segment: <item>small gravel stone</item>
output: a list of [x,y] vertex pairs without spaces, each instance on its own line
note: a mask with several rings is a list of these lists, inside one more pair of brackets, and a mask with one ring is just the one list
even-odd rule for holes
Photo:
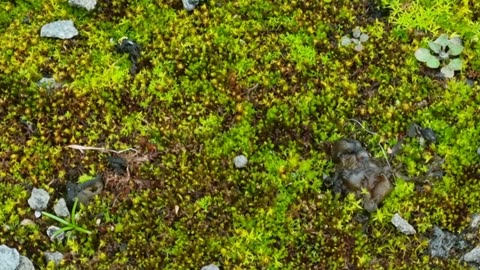
[[9,248],[9,247],[5,245],[1,245],[0,248],[0,269],[3,270],[15,270],[18,265],[19,265],[20,261],[20,256],[17,250],[13,248]]
[[391,223],[399,230],[399,231],[406,235],[411,235],[416,233],[416,231],[413,227],[412,225],[411,225],[397,213],[392,217]]
[[65,199],[61,198],[60,198],[54,206],[54,211],[57,216],[62,217],[67,217],[70,215],[69,210],[66,203]]
[[64,239],[65,236],[64,232],[63,232],[59,234],[54,236],[55,232],[59,230],[60,230],[60,228],[55,226],[49,226],[46,232],[49,237],[51,241],[60,240],[60,241]]
[[219,270],[219,267],[213,264],[211,264],[206,266],[205,266],[200,269],[202,270]]
[[93,10],[95,7],[97,3],[97,1],[95,0],[69,0],[69,4],[73,6],[76,6],[87,9],[89,11]]
[[47,206],[50,198],[48,192],[43,189],[41,189],[33,188],[31,196],[28,200],[28,203],[32,209],[36,211],[40,211],[44,210]]
[[63,260],[64,256],[63,254],[57,251],[55,252],[44,252],[44,255],[48,263],[50,261],[54,261],[54,262],[56,265],[60,263],[61,260]]
[[68,39],[72,38],[77,35],[78,35],[78,31],[71,20],[60,20],[58,21],[52,22],[44,25],[41,29],[41,34],[40,32],[41,37],[48,37],[64,39]]
[[246,167],[246,166],[248,162],[247,158],[243,155],[238,155],[240,156],[236,156],[233,161],[234,161],[234,164],[236,168],[242,168]]
[[448,258],[449,256],[450,251],[457,241],[457,236],[449,232],[445,231],[444,231],[438,227],[434,226],[434,234],[429,244],[431,256],[434,257]]
[[33,264],[30,259],[24,256],[20,256],[20,259],[19,264],[15,270],[34,270],[35,268]]
[[477,247],[472,250],[464,255],[463,259],[467,262],[471,262],[480,263],[480,247]]
[[182,0],[183,6],[185,10],[190,11],[194,10],[196,7],[197,6],[199,5],[200,1],[201,0]]

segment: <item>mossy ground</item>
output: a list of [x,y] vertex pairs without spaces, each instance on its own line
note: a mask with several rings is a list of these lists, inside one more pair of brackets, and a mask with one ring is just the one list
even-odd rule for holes
[[[428,255],[428,238],[434,225],[459,233],[468,225],[471,214],[480,212],[480,157],[475,153],[480,141],[479,24],[480,5],[473,1],[384,1],[380,3],[365,0],[347,1],[210,1],[190,13],[183,10],[180,1],[116,0],[98,1],[97,9],[91,13],[69,6],[67,1],[11,1],[1,6],[0,19],[0,197],[2,202],[0,242],[16,248],[39,268],[47,267],[41,251],[57,250],[67,255],[60,268],[131,269],[196,269],[213,262],[227,269],[413,269],[466,268],[459,260],[432,259]],[[392,146],[403,136],[412,121],[433,129],[439,137],[437,144],[423,147],[416,139],[406,139],[402,153],[390,163],[408,179],[396,178],[395,189],[379,211],[363,222],[359,218],[363,211],[354,197],[340,198],[322,185],[323,177],[334,172],[326,144],[342,137],[352,137],[362,141],[375,156],[382,157],[382,150]],[[20,226],[20,220],[35,218],[26,201],[33,186],[46,188],[55,199],[63,196],[66,175],[73,168],[90,175],[102,172],[110,178],[105,191],[83,210],[79,223],[96,232],[92,236],[80,235],[64,243],[51,243],[44,232],[52,221],[41,219],[33,226]],[[443,32],[461,34],[464,42],[464,70],[452,80],[442,80],[415,59],[414,51]],[[131,167],[129,180],[115,178],[107,167],[107,154],[96,151],[81,152],[65,147],[71,143],[119,150],[134,147],[141,152]],[[72,19],[80,34],[71,40],[40,38],[39,31],[42,25],[57,19]],[[142,46],[138,73],[131,77],[129,56],[116,53],[109,40],[127,36]],[[339,46],[339,39],[357,26],[370,35],[362,52]],[[419,234],[412,236],[401,235],[390,223],[390,217],[397,212],[410,221]],[[54,92],[39,87],[35,83],[46,74],[65,84]],[[444,158],[442,180],[423,177],[437,158]],[[237,153],[247,155],[249,162],[247,169],[236,170],[231,161]],[[377,135],[372,135],[348,119],[357,119]],[[464,79],[474,80],[474,87],[468,87]],[[21,121],[30,121],[34,127],[32,131]],[[479,245],[479,233],[471,244]],[[382,11],[381,4],[391,9]]]

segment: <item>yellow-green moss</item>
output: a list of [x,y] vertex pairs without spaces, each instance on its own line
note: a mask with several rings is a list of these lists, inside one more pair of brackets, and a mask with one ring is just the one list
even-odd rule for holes
[[[88,265],[98,265],[98,269],[197,269],[212,262],[228,269],[290,269],[381,268],[410,269],[467,268],[456,260],[444,261],[428,257],[428,234],[434,224],[457,233],[468,225],[470,214],[479,212],[478,200],[479,157],[476,153],[480,137],[478,109],[480,105],[478,23],[472,19],[480,13],[480,6],[466,1],[457,6],[456,1],[446,0],[432,7],[428,1],[381,1],[389,11],[368,0],[344,1],[208,1],[190,13],[182,9],[180,1],[136,1],[134,5],[125,0],[99,1],[96,10],[90,13],[70,6],[65,1],[53,0],[29,4],[8,3],[0,7],[0,131],[0,196],[3,200],[0,223],[10,226],[2,228],[1,240],[32,259],[37,268],[47,267],[40,251],[59,250],[67,256],[59,268],[78,269]],[[396,188],[378,211],[362,222],[363,211],[354,197],[341,198],[323,185],[324,176],[335,171],[328,157],[328,142],[343,137],[356,137],[377,157],[383,157],[381,146],[386,150],[404,137],[411,121],[432,128],[439,138],[435,145],[422,145],[417,138],[405,138],[403,150],[390,164],[404,176],[396,179]],[[106,190],[84,210],[79,222],[96,233],[91,236],[80,235],[64,243],[51,243],[43,233],[49,224],[43,219],[30,228],[17,225],[25,218],[34,219],[25,201],[32,186],[51,186],[53,200],[63,196],[65,175],[73,167],[86,174],[105,173]],[[463,34],[465,69],[450,81],[442,81],[415,59],[413,52],[442,32]],[[68,148],[69,143],[123,150],[132,146],[141,151],[135,157],[144,159],[130,163],[129,176],[115,178],[108,169],[105,152],[88,151],[84,153]],[[80,34],[71,40],[40,38],[39,29],[51,20],[72,18]],[[116,52],[111,41],[126,36],[140,44],[142,51],[136,76],[129,75],[130,61],[128,56]],[[370,36],[361,52],[339,45],[340,38],[357,26]],[[389,221],[396,211],[408,219],[420,233],[410,237],[399,234]],[[46,74],[64,84],[60,89],[49,91],[35,84]],[[442,179],[424,177],[435,159],[444,158]],[[232,159],[240,153],[249,158],[247,169],[234,169]],[[349,119],[356,119],[376,135],[369,133]],[[36,131],[28,130],[21,120],[32,122]],[[473,88],[466,85],[466,78],[474,80]]]

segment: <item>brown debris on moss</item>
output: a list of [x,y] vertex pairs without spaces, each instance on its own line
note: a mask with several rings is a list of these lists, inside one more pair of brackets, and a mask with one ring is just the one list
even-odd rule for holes
[[393,186],[387,176],[387,170],[380,166],[378,161],[370,158],[370,154],[365,150],[357,140],[349,139],[340,139],[334,145],[332,151],[332,159],[336,165],[335,174],[333,178],[333,185],[344,192],[354,192],[358,198],[362,199],[364,209],[369,212],[373,212],[377,210],[378,206],[390,192]]

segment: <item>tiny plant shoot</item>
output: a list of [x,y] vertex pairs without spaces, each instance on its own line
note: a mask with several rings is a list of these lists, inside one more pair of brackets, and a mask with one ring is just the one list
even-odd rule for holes
[[84,233],[89,234],[93,233],[92,232],[82,227],[77,225],[75,219],[76,213],[76,209],[78,202],[78,198],[76,198],[74,202],[74,203],[70,217],[70,221],[64,219],[57,216],[44,211],[42,211],[42,214],[46,216],[59,222],[65,226],[55,232],[54,235],[55,236],[68,231],[73,230]]

